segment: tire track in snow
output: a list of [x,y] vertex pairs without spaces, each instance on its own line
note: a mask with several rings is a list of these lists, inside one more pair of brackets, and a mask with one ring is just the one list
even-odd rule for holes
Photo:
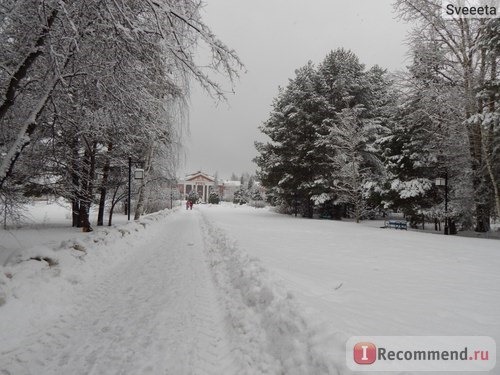
[[197,215],[194,211],[171,215],[173,219],[164,221],[165,227],[145,232],[153,237],[131,256],[120,260],[114,265],[92,285],[81,288],[82,296],[75,297],[75,306],[64,316],[41,332],[33,333],[20,347],[6,353],[0,353],[0,374],[8,375],[80,374],[170,374],[175,375],[190,374],[239,374],[241,369],[234,359],[232,345],[227,341],[224,315],[220,309],[206,260]]

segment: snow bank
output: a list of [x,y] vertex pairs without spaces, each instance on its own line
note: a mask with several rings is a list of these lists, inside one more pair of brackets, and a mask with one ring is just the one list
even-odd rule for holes
[[227,311],[227,322],[234,347],[238,348],[240,359],[244,364],[248,373],[275,374],[339,374],[338,366],[334,363],[330,353],[326,352],[321,332],[314,329],[308,324],[300,307],[293,296],[282,286],[271,278],[269,274],[258,259],[250,257],[227,239],[226,235],[203,217],[203,227],[205,246],[207,250],[207,258],[210,263],[215,283],[220,291],[221,302]]
[[71,309],[75,296],[80,295],[90,288],[97,277],[108,270],[127,256],[133,256],[134,250],[141,248],[136,245],[143,242],[144,229],[158,223],[170,212],[168,210],[142,217],[140,221],[112,227],[100,228],[91,233],[68,233],[67,239],[53,245],[37,245],[16,250],[0,265],[0,330],[2,337],[0,344],[0,353],[4,347],[12,347],[29,332],[58,317]]

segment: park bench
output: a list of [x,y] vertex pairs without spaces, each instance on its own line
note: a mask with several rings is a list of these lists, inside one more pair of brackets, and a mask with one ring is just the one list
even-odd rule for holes
[[407,222],[406,220],[396,219],[385,220],[384,227],[387,228],[392,228],[396,229],[407,230]]

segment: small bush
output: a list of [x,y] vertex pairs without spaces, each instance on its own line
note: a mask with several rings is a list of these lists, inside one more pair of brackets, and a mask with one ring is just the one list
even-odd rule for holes
[[262,200],[259,200],[255,201],[253,200],[249,202],[249,205],[256,208],[262,208],[266,207],[266,202]]
[[220,198],[218,194],[214,192],[211,192],[209,198],[208,203],[213,204],[219,204],[220,202]]

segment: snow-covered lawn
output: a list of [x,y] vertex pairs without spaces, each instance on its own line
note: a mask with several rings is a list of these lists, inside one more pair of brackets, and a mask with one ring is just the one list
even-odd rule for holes
[[93,233],[82,233],[67,227],[67,210],[58,206],[46,207],[40,201],[32,208],[33,222],[29,227],[0,233],[0,374],[7,374],[294,374],[350,374],[345,365],[345,341],[351,336],[388,335],[486,335],[500,341],[500,241],[385,229],[372,224],[311,220],[280,215],[265,209],[228,205],[199,205],[191,211],[163,212],[146,216],[138,222],[125,223],[122,216],[117,226],[99,228]]
[[372,223],[358,224],[347,222],[313,220],[280,215],[266,209],[229,205],[219,207],[206,205],[200,208],[203,215],[220,227],[246,251],[251,255],[259,258],[306,307],[324,324],[323,329],[328,329],[341,340],[355,335],[364,336],[420,335],[439,336],[480,335],[491,336],[500,344],[500,240],[456,237],[374,227]]
[[[9,223],[7,231],[0,229],[0,265],[4,264],[8,258],[14,256],[17,251],[37,246],[41,244],[50,247],[56,247],[63,241],[73,236],[80,237],[81,229],[68,227],[71,222],[71,217],[70,204],[62,199],[56,201],[52,200],[44,200],[36,201],[26,205],[22,215],[21,223]],[[125,214],[115,213],[113,216],[113,224],[122,224],[126,223],[127,218]],[[95,211],[92,216],[96,216]]]

